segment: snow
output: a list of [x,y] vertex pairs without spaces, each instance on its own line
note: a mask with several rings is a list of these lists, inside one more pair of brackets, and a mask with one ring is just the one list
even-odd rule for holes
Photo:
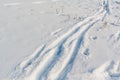
[[0,2],[0,60],[0,80],[120,80],[120,14],[120,1],[118,0],[60,0],[25,0],[27,1],[21,0],[13,0],[9,1],[5,0]]

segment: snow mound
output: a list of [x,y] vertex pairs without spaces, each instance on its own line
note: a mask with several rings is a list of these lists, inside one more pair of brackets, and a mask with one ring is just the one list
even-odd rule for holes
[[120,60],[116,61],[109,61],[104,64],[93,71],[92,78],[92,80],[120,80]]

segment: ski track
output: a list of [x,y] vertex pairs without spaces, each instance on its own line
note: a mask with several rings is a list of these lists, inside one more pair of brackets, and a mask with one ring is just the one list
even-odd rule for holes
[[18,2],[13,2],[5,3],[2,5],[7,7],[8,6],[21,6],[29,4],[32,5],[38,5],[46,3],[46,1],[35,1],[33,2],[28,3]]
[[11,3],[5,3],[2,5],[7,6],[16,6],[21,5],[21,3],[15,2]]
[[[110,13],[108,0],[104,0],[100,10],[94,15],[85,19],[84,21],[78,23],[69,30],[65,34],[60,37],[59,37],[55,40],[49,45],[44,45],[36,50],[32,55],[26,58],[26,59],[16,66],[15,70],[13,74],[13,79],[16,80],[22,80],[20,79],[29,80],[64,80],[67,74],[71,69],[77,54],[78,54],[79,50],[84,42],[85,44],[84,47],[87,47],[86,43],[85,43],[84,38],[87,33],[87,32],[93,25],[99,21],[101,21],[105,18],[106,14]],[[96,71],[94,72],[99,72],[97,71]]]
[[64,29],[61,28],[59,29],[58,29],[50,34],[52,35],[50,36],[55,36],[56,35]]
[[[36,1],[28,3],[18,2],[14,2],[4,3],[3,6],[20,6],[25,4],[38,5],[46,3],[49,3],[46,1]],[[54,0],[51,2],[56,2],[60,0]]]

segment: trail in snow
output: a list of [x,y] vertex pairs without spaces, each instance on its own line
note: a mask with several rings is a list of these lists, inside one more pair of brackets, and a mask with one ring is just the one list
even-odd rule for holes
[[53,36],[54,35],[57,35],[61,30],[62,32],[62,28],[58,29],[50,34]]
[[[10,2],[2,4],[5,6],[20,6],[25,4],[38,5],[43,4],[49,2],[47,1],[34,1],[29,3],[17,2]],[[50,2],[56,2],[60,0],[54,0]]]
[[17,6],[22,4],[18,2],[14,2],[12,3],[5,3],[4,6]]
[[[84,21],[78,23],[70,29],[70,30],[60,37],[57,38],[54,42],[49,45],[46,45],[39,48],[35,51],[35,53],[27,58],[22,62],[16,66],[15,71],[12,76],[13,76],[14,80],[48,80],[64,80],[64,79],[69,71],[71,70],[73,63],[74,65],[74,61],[76,57],[76,56],[81,48],[82,44],[84,44],[83,42],[85,35],[90,28],[97,22],[104,19],[107,13],[109,13],[109,5],[107,0],[104,0],[100,10],[94,15],[85,19]],[[85,49],[87,47],[86,43],[85,45]]]
[[35,2],[28,3],[18,2],[14,2],[4,3],[3,6],[23,6],[25,4],[38,5],[45,3],[47,2],[45,1],[33,1]]

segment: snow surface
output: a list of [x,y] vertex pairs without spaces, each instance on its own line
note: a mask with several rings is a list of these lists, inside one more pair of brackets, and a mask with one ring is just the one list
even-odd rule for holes
[[24,0],[13,0],[9,1],[5,0],[0,2],[0,59],[0,80],[120,80],[120,0]]

